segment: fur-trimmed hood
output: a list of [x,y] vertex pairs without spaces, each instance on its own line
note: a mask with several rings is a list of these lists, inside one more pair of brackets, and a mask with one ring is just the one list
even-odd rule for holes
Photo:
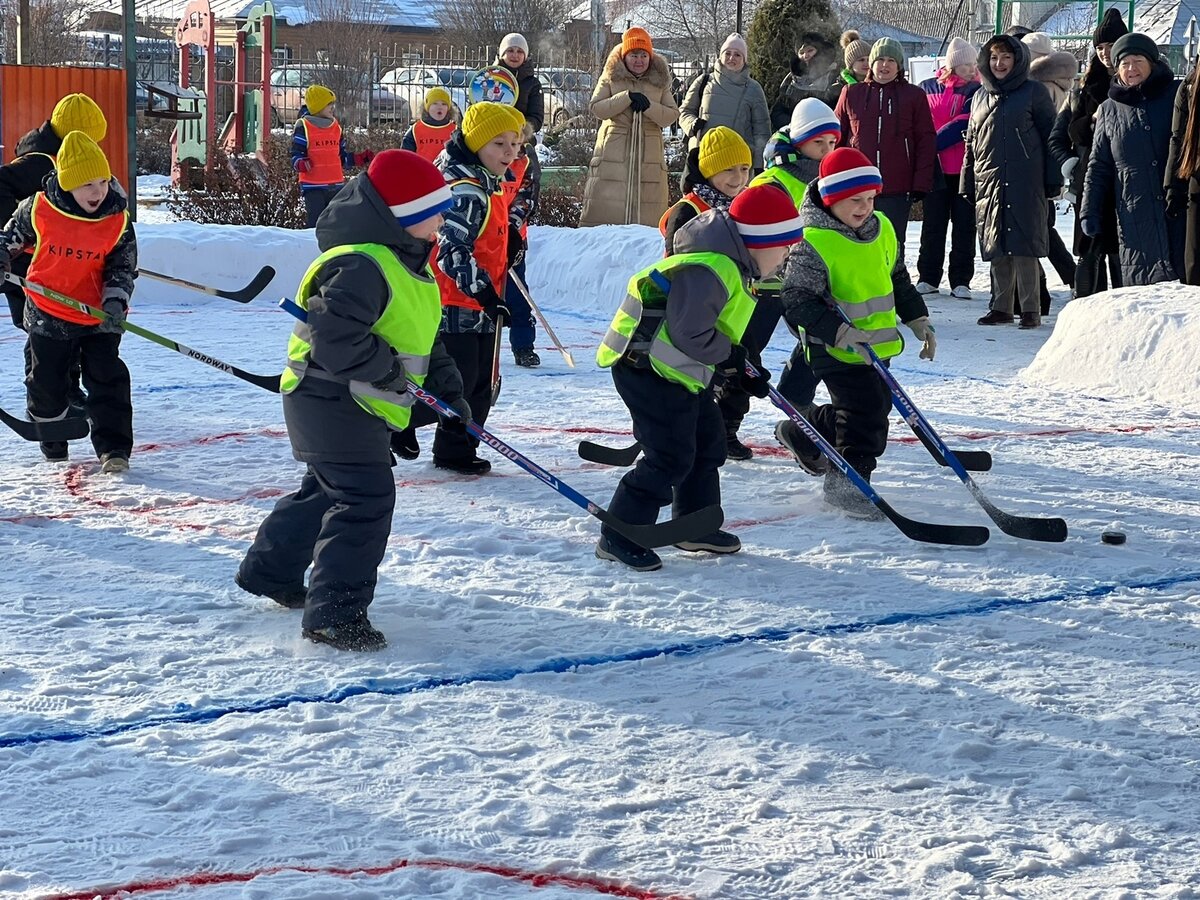
[[1065,51],[1057,51],[1032,61],[1030,68],[1030,78],[1043,83],[1053,83],[1064,91],[1069,91],[1074,81],[1078,70],[1077,62],[1073,54]]
[[657,54],[651,54],[650,66],[646,73],[640,77],[633,75],[624,64],[620,45],[616,45],[610,53],[605,65],[602,78],[607,78],[613,85],[622,85],[621,90],[636,90],[636,85],[647,83],[660,88],[666,88],[670,83],[671,77],[669,68],[664,58]]

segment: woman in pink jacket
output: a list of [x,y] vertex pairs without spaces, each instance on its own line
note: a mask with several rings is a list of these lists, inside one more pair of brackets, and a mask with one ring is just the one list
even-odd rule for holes
[[973,205],[959,194],[959,183],[965,152],[964,136],[969,119],[971,97],[980,86],[977,69],[978,50],[965,40],[955,37],[949,44],[944,67],[933,77],[920,84],[926,94],[937,135],[938,169],[934,189],[924,199],[917,290],[924,295],[938,292],[943,272],[947,227],[951,225],[951,247],[948,273],[952,296],[962,299],[971,299],[970,282],[974,269],[976,223]]

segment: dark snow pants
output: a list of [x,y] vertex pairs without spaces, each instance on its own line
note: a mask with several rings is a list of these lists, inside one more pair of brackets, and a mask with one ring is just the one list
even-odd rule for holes
[[311,228],[315,227],[318,218],[328,205],[341,189],[342,185],[332,185],[324,188],[313,188],[302,190],[302,194],[306,212],[307,222],[307,227]]
[[907,228],[911,210],[912,202],[907,194],[894,194],[890,195],[880,195],[875,198],[875,209],[883,214],[892,224],[897,236],[899,259],[904,260],[904,251]]
[[[779,293],[775,291],[756,293],[756,303],[742,340],[747,352],[747,359],[757,367],[762,367],[762,355],[782,315],[782,306]],[[736,435],[750,407],[750,396],[741,388],[738,380],[730,379],[717,388],[716,396],[724,424],[725,432],[731,437]]]
[[[654,524],[663,506],[671,504],[675,515],[683,515],[720,502],[719,468],[726,459],[724,424],[710,388],[695,394],[645,368],[638,368],[620,361],[612,369],[614,383],[632,418],[634,436],[641,445],[642,454],[634,468],[625,474],[615,492],[608,511],[630,524]],[[611,539],[615,534],[605,529],[605,535]]]
[[[482,426],[486,423],[491,406],[493,365],[496,336],[494,332],[441,333],[441,340],[448,354],[454,359],[463,381],[463,395],[470,407],[473,421]],[[440,418],[433,445],[433,458],[443,460],[469,460],[475,458],[479,441],[464,430],[445,427]],[[424,424],[428,415],[414,416],[414,424]]]
[[239,569],[242,579],[265,590],[282,589],[303,583],[305,571],[312,565],[302,626],[309,629],[342,625],[364,617],[375,593],[378,567],[384,555],[390,533],[395,500],[395,484],[391,466],[384,464],[310,462],[297,492],[281,499],[260,526],[253,543]]
[[973,275],[976,240],[975,231],[976,225],[974,204],[958,193],[959,175],[945,175],[947,187],[929,192],[923,199],[923,217],[919,255],[917,267],[918,280],[936,286],[940,284],[946,259],[946,241],[948,226],[950,230],[951,249],[949,255],[948,281],[949,287],[969,286]]
[[871,366],[843,364],[832,368],[823,368],[820,376],[830,395],[830,403],[819,407],[808,417],[810,422],[842,455],[861,475],[868,476],[876,469],[877,460],[885,451],[892,397],[889,389]]

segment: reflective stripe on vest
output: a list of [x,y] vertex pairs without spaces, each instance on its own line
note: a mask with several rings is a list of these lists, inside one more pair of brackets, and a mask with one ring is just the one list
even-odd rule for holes
[[[417,276],[400,262],[393,251],[380,244],[361,243],[338,246],[323,253],[312,263],[302,278],[296,298],[298,305],[307,310],[316,278],[323,266],[332,259],[351,254],[365,255],[376,263],[388,286],[389,296],[383,313],[371,328],[371,332],[381,338],[396,352],[410,379],[420,385],[424,383],[429,367],[429,352],[436,338],[441,319],[441,307],[437,285],[428,266]],[[350,394],[364,410],[383,419],[394,429],[402,430],[408,426],[414,397],[405,392],[397,403],[394,394],[381,392],[364,383],[354,382]],[[312,346],[312,331],[306,322],[298,322],[289,340],[287,368],[281,378],[280,386],[283,393],[289,393],[297,387],[307,372]]]
[[[659,225],[659,229],[664,238],[667,236],[667,225],[670,214],[679,204],[686,203],[693,206],[698,216],[712,208],[706,201],[693,191],[683,196],[679,202],[666,210],[660,219]],[[665,253],[664,256],[670,255]]]
[[[36,241],[27,275],[29,281],[64,294],[91,306],[101,306],[103,301],[104,271],[106,258],[118,244],[128,224],[128,212],[92,219],[67,213],[54,206],[43,193],[37,193],[30,213]],[[60,319],[80,325],[98,325],[100,318],[56,302],[28,288],[26,294],[41,311]]]
[[787,191],[798,211],[802,203],[807,189],[807,185],[794,175],[786,171],[783,166],[775,166],[764,171],[750,181],[749,186],[756,186],[764,184],[775,184]]
[[413,133],[417,154],[431,163],[439,155],[455,130],[456,125],[452,118],[448,116],[447,123],[443,125],[432,125],[420,119],[413,125]]
[[[488,208],[479,232],[476,236],[472,253],[476,266],[486,272],[496,293],[503,298],[507,274],[508,202],[503,187],[499,187],[495,192],[488,196]],[[454,306],[482,310],[478,302],[461,291],[452,278],[445,274],[440,267],[435,267],[434,272],[441,295],[441,301],[444,306]],[[458,185],[469,184],[484,191],[481,181],[474,179],[461,179],[450,183],[451,189]]]
[[342,183],[344,179],[340,149],[342,134],[340,124],[335,120],[327,127],[318,126],[310,119],[304,118],[304,125],[307,143],[307,158],[311,164],[311,169],[307,172],[300,172],[298,177],[301,184],[322,186]]
[[[627,285],[627,296],[618,310],[596,355],[597,363],[603,367],[612,367],[628,352],[645,352],[652,368],[659,375],[698,394],[711,382],[715,366],[696,361],[672,344],[667,327],[665,311],[671,275],[684,266],[705,266],[720,280],[728,297],[715,324],[715,329],[736,344],[740,342],[755,306],[754,298],[746,291],[744,278],[736,263],[726,256],[711,251],[674,255],[633,275]],[[642,322],[646,323],[644,340],[633,340]]]
[[[517,157],[509,167],[508,172],[501,182],[501,188],[506,198],[506,217],[519,192],[529,166],[529,160],[528,155]],[[522,223],[520,230],[522,237],[527,237],[528,229],[528,221]]]
[[[805,239],[821,257],[827,267],[832,295],[853,326],[871,335],[870,344],[880,358],[887,359],[899,355],[903,348],[903,341],[898,330],[891,275],[897,256],[897,242],[895,232],[889,220],[880,213],[874,212],[881,228],[878,237],[868,242],[854,240],[835,230],[820,228],[805,228]],[[848,364],[864,365],[868,362],[853,349],[843,350],[826,344],[826,350],[833,358]],[[822,343],[817,339],[808,334],[809,342]]]

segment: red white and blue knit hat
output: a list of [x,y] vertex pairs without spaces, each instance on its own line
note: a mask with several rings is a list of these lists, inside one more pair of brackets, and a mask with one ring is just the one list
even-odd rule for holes
[[799,101],[793,110],[787,132],[791,143],[797,147],[819,136],[828,134],[840,139],[841,135],[840,121],[824,102],[814,97],[808,97]]
[[764,184],[748,188],[736,196],[729,208],[729,213],[741,238],[748,248],[756,249],[787,246],[800,242],[803,236],[803,230],[796,206],[786,191],[773,184]]
[[860,151],[854,148],[845,147],[836,149],[820,161],[818,187],[822,201],[828,206],[866,191],[882,192],[882,177],[879,169],[871,164],[868,158]]
[[443,175],[433,164],[411,151],[399,149],[388,149],[376,154],[366,170],[368,179],[401,226],[411,226],[449,210],[453,205],[453,198]]

